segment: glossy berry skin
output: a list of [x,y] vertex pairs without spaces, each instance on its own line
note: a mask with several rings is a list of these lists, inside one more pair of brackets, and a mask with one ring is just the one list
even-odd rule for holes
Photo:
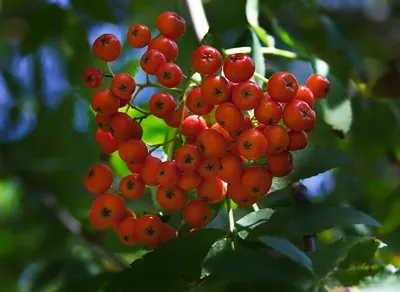
[[248,129],[239,136],[237,140],[237,145],[240,155],[250,160],[254,160],[258,159],[264,155],[265,155],[268,147],[268,142],[265,136],[259,131],[255,129]]
[[311,76],[310,76],[306,83],[306,85],[312,92],[315,100],[320,100],[326,98],[330,91],[330,84],[329,80],[325,77],[319,74],[315,74]]
[[205,103],[201,95],[201,88],[193,88],[188,94],[186,100],[186,104],[188,108],[193,114],[200,115],[206,115],[210,113],[213,109],[215,105]]
[[110,189],[113,182],[113,175],[109,167],[104,164],[95,164],[88,169],[85,173],[83,180],[85,186],[88,191],[92,193],[98,194],[103,193]]
[[180,38],[184,35],[185,31],[185,22],[184,18],[180,16],[177,13],[169,11],[168,12],[164,12],[159,15],[156,22],[157,29],[159,30],[161,34],[173,40],[179,39]]
[[194,190],[198,187],[202,180],[202,178],[197,171],[183,171],[183,172],[180,177],[179,183],[179,187],[184,190],[186,191],[190,191]]
[[121,179],[119,186],[120,192],[127,198],[135,200],[141,198],[145,191],[145,185],[140,175],[135,173],[136,174],[130,174]]
[[151,40],[152,35],[150,29],[146,26],[142,24],[135,24],[130,27],[127,33],[127,40],[130,46],[134,48],[143,48],[149,44]]
[[107,115],[110,115],[115,113],[118,111],[120,104],[118,97],[114,95],[110,89],[106,88],[102,89],[99,89],[92,97],[91,104],[92,108],[95,112]]
[[167,224],[164,224],[164,227],[162,231],[161,235],[159,239],[159,244],[163,244],[168,242],[176,238],[177,236],[177,234],[174,228]]
[[253,75],[255,71],[255,64],[251,57],[247,55],[242,53],[237,53],[239,54],[234,54],[227,56],[225,60],[224,59],[223,70],[224,74],[227,79],[232,82],[237,83],[243,82],[249,80]]
[[151,186],[155,186],[159,185],[158,176],[156,175],[157,171],[162,163],[162,161],[158,158],[151,155],[150,155],[146,158],[145,162],[140,170],[140,174],[143,181],[146,185]]
[[193,116],[188,116],[182,123],[182,135],[185,137],[191,137],[195,139],[199,136],[201,132],[207,129],[208,127],[203,117],[195,115],[191,115]]
[[290,129],[296,131],[306,131],[313,128],[315,125],[316,118],[315,113],[309,106],[306,102],[296,99],[285,105],[283,116],[283,120],[286,126]]
[[172,114],[175,109],[176,105],[176,101],[175,100],[169,93],[165,92],[158,92],[151,96],[151,97],[149,101],[149,109],[151,113],[155,116],[159,118],[163,118],[167,117]]
[[292,100],[296,95],[299,87],[298,82],[294,75],[290,73],[286,72],[278,72],[273,74],[269,80],[267,89],[270,97],[275,100],[282,103],[286,103]]
[[118,73],[113,77],[110,88],[113,93],[118,97],[124,99],[129,99],[135,90],[136,88],[136,84],[133,78],[129,75],[125,73]]
[[278,177],[282,177],[286,176],[292,171],[293,167],[293,157],[290,151],[286,150],[278,153],[268,154],[266,159],[267,161],[267,167],[269,172],[274,176]]
[[178,188],[172,188],[163,186],[159,186],[156,192],[156,199],[158,203],[159,203],[163,210],[170,212],[176,212],[183,208],[186,202],[187,195],[185,191],[177,187]]
[[95,134],[95,140],[97,144],[98,144],[102,152],[106,153],[107,154],[111,154],[117,150],[118,148],[117,140],[110,134],[112,133],[101,131],[103,130],[98,129]]
[[188,107],[184,106],[182,110],[182,106],[177,110],[174,110],[171,114],[163,119],[164,121],[169,127],[174,128],[179,128],[182,116],[182,111],[183,109],[183,119],[185,119],[188,117],[189,113],[187,108]]
[[248,116],[244,115],[244,119],[242,125],[237,129],[233,131],[229,131],[229,135],[235,139],[236,139],[245,131],[249,129],[253,128],[253,126],[251,120]]
[[201,228],[208,224],[211,218],[211,211],[209,206],[205,201],[198,199],[194,199],[186,203],[183,212],[183,218],[188,225],[193,228]]
[[175,87],[181,83],[183,76],[182,70],[181,70],[179,66],[173,63],[167,63],[163,65],[157,70],[156,76],[159,83],[164,86],[168,88],[172,88]]
[[196,141],[197,148],[198,148],[200,153],[202,154],[204,158],[218,158],[224,156],[226,149],[226,145],[225,140],[223,136],[220,132],[213,129],[208,129],[201,132]]
[[174,161],[166,161],[161,164],[157,170],[156,175],[160,184],[160,185],[171,188],[175,188],[178,187],[179,181],[181,176],[181,172],[180,170]]
[[201,155],[196,146],[185,144],[176,150],[174,156],[175,161],[177,165],[181,170],[186,171],[192,171],[196,170],[201,161]]
[[131,138],[136,138],[138,129],[140,126],[137,121],[135,121],[127,114],[122,112],[118,112],[110,118],[110,120],[111,132],[114,138],[120,143],[121,143]]
[[137,244],[139,243],[139,239],[137,238],[136,231],[136,219],[131,217],[127,217],[129,218],[124,218],[118,225],[116,229],[119,240],[124,244],[128,246],[132,246]]
[[240,180],[236,181],[229,185],[228,190],[228,195],[229,193],[231,199],[239,206],[250,206],[254,204],[257,200],[258,198],[248,193],[243,185]]
[[156,74],[158,70],[162,65],[166,64],[166,58],[162,52],[158,50],[152,49],[154,50],[149,50],[145,52],[142,56],[140,61],[140,65],[143,71],[150,75],[156,75]]
[[201,74],[209,75],[214,73],[218,71],[221,67],[222,63],[222,57],[219,51],[213,47],[204,45],[199,47],[193,52],[192,57],[192,65],[195,71]]
[[227,183],[233,183],[236,181],[240,181],[243,173],[244,171],[244,167],[243,160],[237,155],[232,154],[228,154],[223,157],[222,157],[220,161],[220,165],[218,171],[218,177]]
[[203,101],[207,104],[218,105],[228,100],[229,94],[229,84],[225,77],[216,74],[212,74],[207,76],[202,80],[201,87],[201,94]]
[[249,110],[253,109],[257,107],[264,96],[262,90],[255,82],[249,81],[245,81],[238,84],[234,89],[232,93],[232,99],[234,104],[239,108],[243,110]]
[[106,62],[110,62],[114,61],[121,55],[122,49],[121,44],[117,37],[115,35],[111,34],[103,34],[96,39],[93,44],[92,49],[95,56],[97,58],[102,61]]
[[311,108],[313,108],[315,103],[314,96],[312,92],[308,87],[301,85],[299,88],[295,97],[295,99],[301,100],[307,103],[310,107]]
[[224,102],[218,106],[215,113],[215,117],[218,123],[225,129],[229,131],[234,131],[240,129],[242,125],[244,122],[244,116],[240,109],[238,108],[233,104],[229,102]]
[[82,75],[82,80],[85,86],[89,88],[97,88],[101,86],[103,78],[103,74],[101,70],[97,68],[93,67],[86,68]]
[[151,41],[148,47],[148,51],[153,49],[158,50],[163,53],[167,61],[174,62],[177,57],[179,52],[177,44],[172,40],[170,38],[164,37],[157,37]]
[[260,166],[250,166],[244,173],[242,177],[242,183],[246,191],[250,196],[255,197],[260,197],[266,195],[271,187],[272,183],[272,177],[268,170],[264,167]]
[[98,195],[93,202],[89,216],[89,220],[93,226],[100,230],[115,227],[120,223],[123,218],[125,214],[126,207],[124,202],[122,198],[114,194],[108,193]]
[[144,215],[136,220],[136,233],[137,237],[140,242],[145,244],[148,245],[156,244],[158,242],[162,232],[164,226],[162,225],[164,224],[160,218],[155,216],[148,215]]
[[276,153],[285,150],[289,143],[289,137],[288,133],[285,128],[279,125],[274,125],[267,127],[263,132],[264,136],[267,138],[268,144],[267,153]]
[[262,99],[259,104],[255,109],[254,111],[254,115],[259,122],[265,125],[273,125],[277,124],[280,120],[283,112],[281,104],[274,100],[268,97],[269,98]]
[[120,108],[122,108],[126,106],[127,104],[131,102],[132,98],[132,96],[127,97],[129,98],[119,98],[120,102]]
[[148,154],[148,150],[147,147],[143,141],[135,139],[130,139],[119,145],[118,149],[120,157],[123,161],[128,162],[141,163],[145,162],[146,158]]
[[289,138],[289,143],[287,147],[287,150],[293,151],[300,150],[304,149],[307,145],[308,143],[308,137],[306,132],[302,131],[292,131],[292,130],[288,132]]

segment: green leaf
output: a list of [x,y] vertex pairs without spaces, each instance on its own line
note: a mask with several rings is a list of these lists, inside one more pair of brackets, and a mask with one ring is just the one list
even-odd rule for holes
[[[118,273],[110,282],[108,286],[108,291],[114,292],[131,290],[133,284],[136,291],[147,291],[150,284],[152,291],[183,291],[188,284],[199,279],[201,274],[202,267],[202,263],[213,243],[225,234],[224,230],[214,229],[201,229],[187,235],[177,238],[149,253],[132,263],[130,268]],[[158,279],[155,281],[148,281],[152,279]],[[151,276],[149,279],[149,272]]]
[[311,205],[306,205],[290,207],[280,207],[275,210],[268,222],[262,223],[255,228],[251,234],[252,236],[257,236],[261,234],[266,235],[279,235],[291,238],[306,235],[313,234],[338,226],[343,226],[355,224],[363,224],[377,227],[381,227],[378,222],[368,215],[352,208],[329,205],[320,205],[315,204]]
[[215,278],[230,283],[237,283],[251,281],[271,281],[277,283],[290,283],[296,286],[306,287],[312,283],[312,274],[302,266],[286,258],[279,258],[277,259],[271,258],[264,248],[256,251],[248,249],[243,249],[239,250],[225,252],[218,255],[205,262],[205,266]]
[[86,16],[93,20],[97,20],[106,22],[110,22],[117,23],[117,19],[115,16],[112,8],[107,0],[96,0],[96,3],[94,8],[93,6],[93,2],[87,1],[71,0],[71,4],[73,8],[80,12],[84,13]]
[[268,221],[274,212],[274,210],[273,209],[265,208],[267,209],[262,209],[248,214],[240,219],[236,222],[236,225],[242,228],[253,228],[264,222]]
[[[253,43],[253,51],[256,50],[258,51],[261,46],[259,42],[258,38],[266,45],[264,46],[269,46],[268,35],[266,31],[261,27],[260,28],[258,17],[259,19],[259,0],[247,0],[246,3],[246,17],[252,31]],[[254,44],[256,39],[257,39],[258,47],[255,47]],[[264,76],[265,72],[263,73],[257,72]],[[256,69],[258,65],[256,63]]]
[[211,26],[206,34],[201,41],[201,45],[206,45],[211,46],[215,48],[222,53],[223,49],[222,42],[219,38]]
[[[252,39],[252,56],[254,60],[256,68],[256,73],[260,74],[261,76],[265,76],[266,70],[265,60],[264,55],[261,51],[261,45],[259,40],[254,30],[251,31]],[[263,86],[264,82],[258,78],[255,78],[255,82],[261,87]]]
[[373,238],[365,238],[364,240],[354,246],[349,252],[344,260],[339,267],[343,269],[349,268],[354,265],[360,265],[368,263],[374,256],[381,242]]
[[[324,117],[327,123],[335,130],[342,131],[345,135],[349,131],[351,126],[353,117],[352,112],[351,102],[348,98],[342,102],[334,107],[329,107],[327,104],[324,108]],[[321,103],[324,105],[324,101]]]
[[306,268],[311,271],[313,270],[311,261],[309,257],[303,252],[298,249],[294,244],[287,240],[276,237],[264,236],[257,238],[265,244],[276,251],[286,256],[290,259]]
[[60,35],[64,24],[65,16],[65,11],[56,4],[43,4],[38,6],[37,10],[33,10],[33,15],[31,21],[29,21],[29,32],[24,40],[22,45],[23,49],[22,50],[23,54],[34,52],[37,48],[41,46],[43,42],[56,35]]
[[327,274],[334,270],[345,258],[350,249],[365,239],[362,237],[349,237],[347,238],[343,238],[331,244],[319,248],[314,252],[309,254],[313,264],[314,271],[320,278],[324,278]]
[[333,273],[333,277],[339,280],[342,285],[347,286],[352,286],[357,285],[364,279],[368,277],[372,277],[385,271],[385,267],[383,266],[373,265],[375,266],[365,266],[346,269],[345,270],[339,269]]

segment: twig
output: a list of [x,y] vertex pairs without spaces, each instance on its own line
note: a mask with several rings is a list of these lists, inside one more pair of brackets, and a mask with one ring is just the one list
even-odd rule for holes
[[153,153],[154,151],[160,147],[168,144],[176,140],[178,137],[176,134],[174,137],[162,143],[151,145],[148,146],[152,148],[149,152],[149,154]]

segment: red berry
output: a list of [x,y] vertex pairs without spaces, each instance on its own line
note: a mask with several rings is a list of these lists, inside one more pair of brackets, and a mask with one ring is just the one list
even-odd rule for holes
[[197,138],[201,132],[207,129],[208,127],[205,121],[201,116],[193,115],[188,117],[183,121],[182,126],[182,135],[186,137],[190,137]]
[[264,155],[265,155],[268,147],[268,142],[266,138],[262,133],[255,129],[248,129],[241,134],[237,139],[237,145],[240,155],[250,160],[254,160],[258,159]]
[[135,218],[127,217],[129,218],[124,218],[117,226],[116,231],[117,229],[117,235],[121,242],[126,245],[130,246],[135,245],[139,243],[139,239],[137,238],[136,231],[136,220]]
[[290,129],[296,131],[306,131],[313,128],[315,125],[316,118],[315,113],[309,106],[306,102],[299,100],[295,99],[287,104],[284,109],[283,116],[283,120],[286,126]]
[[210,208],[206,202],[202,200],[198,199],[194,199],[186,203],[183,212],[183,218],[187,224],[191,227],[195,228],[199,228],[203,227],[209,223],[211,216],[211,212]]
[[224,156],[226,149],[226,144],[225,140],[223,136],[219,131],[212,129],[208,129],[201,132],[196,141],[196,144],[201,154],[206,158],[216,158]]
[[164,37],[157,37],[151,41],[148,47],[148,51],[154,49],[159,51],[163,53],[166,59],[172,62],[177,58],[178,54],[178,47],[176,43],[172,40],[170,38]]
[[110,154],[116,151],[118,148],[117,140],[110,134],[112,133],[101,131],[103,130],[98,129],[95,134],[95,140],[96,142],[99,146],[102,152],[107,153],[105,154]]
[[268,154],[266,159],[267,161],[267,167],[269,172],[274,176],[278,177],[282,177],[286,176],[292,171],[293,167],[293,157],[290,151],[286,150],[281,152],[277,153]]
[[233,131],[229,131],[229,135],[233,138],[236,139],[245,131],[249,129],[253,128],[253,126],[251,120],[248,116],[244,115],[244,119],[242,125],[237,129]]
[[314,98],[314,99],[319,100],[326,98],[330,91],[330,84],[329,80],[325,77],[319,74],[315,74],[311,76],[310,76],[306,83],[306,86],[312,91]]
[[122,112],[118,112],[110,118],[111,132],[118,142],[123,142],[131,138],[140,139],[142,134],[142,129],[139,123],[131,118],[128,114]]
[[160,67],[166,63],[166,58],[162,52],[158,50],[153,49],[153,50],[150,49],[143,54],[140,61],[140,64],[143,71],[150,75],[156,75],[157,72]]
[[181,170],[188,171],[193,171],[197,168],[201,161],[201,157],[200,153],[196,147],[192,145],[186,144],[178,148],[175,152],[174,157],[176,164]]
[[175,188],[178,186],[181,175],[181,171],[180,170],[174,161],[164,161],[159,167],[155,175],[156,175],[160,184],[166,187]]
[[126,207],[124,202],[122,198],[114,194],[108,193],[97,196],[93,202],[91,210],[89,215],[89,219],[93,226],[99,229],[104,229],[118,226],[125,214]]
[[164,86],[168,88],[172,88],[175,87],[181,83],[183,76],[182,70],[181,70],[179,66],[173,63],[167,63],[163,65],[157,70],[156,76],[159,83]]
[[273,153],[280,152],[284,150],[285,150],[289,143],[289,136],[285,128],[279,125],[274,125],[267,127],[263,132],[264,136],[267,138],[268,144],[267,153]]
[[99,129],[105,132],[111,132],[110,117],[110,116],[105,114],[97,113],[95,117],[96,124],[98,128]]
[[147,245],[151,245],[155,244],[159,241],[162,231],[164,227],[164,224],[159,217],[148,215],[144,215],[136,220],[136,234],[139,241]]
[[95,164],[89,168],[86,172],[84,176],[84,184],[87,190],[92,193],[98,194],[106,192],[111,186],[113,182],[113,175],[110,169],[104,164]]
[[218,158],[214,158],[210,159],[206,159],[201,162],[197,169],[198,172],[202,177],[207,178],[212,177],[216,177],[218,173],[218,171],[220,164],[220,159]]
[[192,59],[192,65],[195,71],[199,72],[198,73],[207,75],[212,74],[216,72],[221,68],[222,62],[222,57],[220,53],[216,48],[209,46],[200,46],[193,52]]
[[115,113],[119,110],[120,103],[119,99],[112,93],[110,89],[106,88],[102,89],[99,89],[92,97],[91,104],[92,108],[95,112],[107,115],[110,115]]
[[188,108],[193,114],[200,115],[205,115],[209,113],[213,110],[214,106],[210,104],[205,103],[201,95],[201,88],[193,88],[188,94],[186,100],[186,104]]
[[175,99],[169,94],[165,92],[158,92],[153,95],[152,96],[149,101],[149,108],[151,113],[155,116],[161,118],[165,118],[169,116],[174,112],[176,105]]
[[110,88],[113,93],[120,98],[125,99],[129,99],[135,90],[136,88],[136,84],[133,78],[129,75],[125,73],[117,73],[113,78],[111,83]]
[[306,132],[302,131],[292,131],[292,130],[288,132],[289,138],[289,143],[287,147],[288,150],[294,151],[303,149],[307,146],[308,142],[308,137]]
[[201,94],[203,101],[207,104],[218,105],[228,100],[229,94],[229,84],[225,77],[218,75],[212,74],[207,76],[202,80],[201,89]]
[[134,48],[143,48],[148,45],[151,40],[151,33],[150,29],[146,26],[141,24],[136,24],[132,26],[128,29],[127,36],[127,40],[130,46]]
[[269,80],[268,85],[268,93],[271,98],[279,102],[285,103],[290,101],[296,96],[299,86],[297,80],[293,74],[286,72],[278,72],[273,74]]
[[191,191],[197,188],[200,183],[201,183],[202,179],[202,178],[197,171],[184,171],[181,176],[179,182],[179,187],[184,190],[187,191]]
[[117,37],[115,35],[111,34],[104,34],[100,36],[94,41],[92,48],[95,56],[95,57],[102,61],[106,62],[110,62],[114,61],[121,55],[122,49],[121,44]]
[[158,176],[156,175],[157,171],[162,163],[162,161],[158,158],[151,155],[148,155],[140,171],[140,174],[143,181],[146,185],[150,186],[154,186],[159,185]]
[[312,108],[314,107],[314,102],[315,102],[313,93],[312,92],[308,87],[304,86],[299,86],[299,88],[295,97],[295,99],[301,100],[305,102]]
[[224,181],[228,183],[232,183],[236,181],[240,181],[244,170],[244,166],[243,161],[238,155],[228,154],[221,158],[220,165],[218,171],[218,177],[222,179]]
[[128,162],[141,163],[145,162],[146,158],[148,154],[148,149],[146,145],[143,141],[135,139],[131,139],[119,145],[118,149],[120,157],[123,161]]
[[163,186],[159,186],[156,192],[156,199],[159,204],[165,211],[172,212],[176,212],[183,208],[186,202],[187,195],[185,191],[179,188],[174,188]]
[[[170,127],[175,128],[179,128],[180,123],[182,118],[182,105],[178,110],[174,110],[168,117],[164,118],[164,122]],[[186,119],[188,116],[189,115],[188,110],[186,106],[184,106],[183,109],[183,119]]]
[[232,131],[240,129],[244,121],[244,116],[240,109],[238,108],[233,104],[228,102],[224,102],[217,107],[215,114],[215,118],[218,123],[224,128],[229,131]]
[[253,109],[257,107],[264,96],[262,90],[255,82],[249,81],[245,81],[238,84],[234,89],[232,95],[233,103],[239,108],[245,110],[249,110]]
[[103,78],[103,74],[101,70],[97,68],[93,67],[89,67],[83,72],[82,76],[82,80],[85,86],[89,88],[97,88],[101,86]]
[[119,186],[120,191],[122,195],[130,199],[134,199],[134,200],[138,199],[144,194],[145,190],[145,185],[139,174],[135,173],[128,175],[121,179]]
[[246,81],[250,79],[253,75],[255,71],[255,66],[254,62],[251,57],[247,55],[242,53],[237,53],[239,54],[234,54],[227,56],[224,62],[223,67],[223,71],[227,79],[233,82],[238,83]]
[[282,115],[282,108],[281,104],[274,100],[268,97],[269,98],[262,99],[259,104],[255,109],[254,111],[254,115],[259,122],[265,125],[273,125],[277,124],[280,120]]
[[223,183],[221,179],[216,177],[210,177],[208,178],[203,178],[202,182],[200,184],[197,189],[197,194],[198,198],[205,200],[207,203],[212,204],[218,203],[224,199],[226,195],[226,188]]
[[255,197],[260,197],[267,194],[272,185],[272,177],[268,170],[261,166],[251,166],[245,171],[242,177],[242,183],[246,191],[250,196]]
[[184,18],[178,15],[177,13],[168,11],[169,12],[164,12],[159,15],[156,22],[156,25],[161,34],[173,40],[180,39],[178,38],[182,37],[185,32],[185,22]]
[[255,196],[251,196],[251,194],[246,191],[246,189],[240,180],[236,181],[229,185],[228,190],[230,197],[238,206],[250,206],[254,204],[259,199]]

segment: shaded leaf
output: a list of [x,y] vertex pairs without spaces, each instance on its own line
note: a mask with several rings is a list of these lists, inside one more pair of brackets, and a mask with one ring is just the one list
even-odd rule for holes
[[[261,76],[265,76],[266,70],[265,60],[264,55],[261,51],[261,45],[259,40],[255,32],[251,30],[252,40],[252,56],[254,60],[256,68],[256,73],[260,74]],[[263,87],[264,81],[260,80],[259,78],[255,78],[255,82],[261,87]]]
[[374,256],[379,246],[380,242],[373,238],[365,238],[364,240],[354,246],[349,252],[343,262],[342,261],[339,267],[342,269],[350,268],[352,265],[360,265],[368,263]]
[[367,277],[371,277],[384,272],[386,267],[382,266],[375,265],[373,266],[365,266],[353,268],[345,269],[346,270],[338,269],[338,270],[334,272],[332,276],[339,280],[343,286],[349,286],[358,285],[361,281]]
[[214,31],[213,28],[210,27],[208,32],[206,34],[201,41],[201,45],[206,45],[211,46],[215,48],[222,53],[223,49],[222,42]]
[[236,224],[237,225],[242,228],[253,228],[262,223],[268,221],[274,212],[274,210],[273,209],[265,208],[267,209],[262,209],[258,211],[250,213],[237,221]]
[[306,268],[311,271],[313,270],[311,261],[309,257],[305,253],[301,251],[293,244],[290,241],[276,237],[264,236],[257,238],[265,244],[276,251],[286,256],[290,259]]
[[281,207],[277,208],[269,220],[269,221],[261,224],[256,227],[251,234],[253,236],[257,236],[261,234],[270,235],[279,235],[292,238],[305,235],[314,234],[336,226],[343,226],[355,224],[363,224],[377,227],[381,226],[378,222],[368,215],[352,208],[329,205],[300,205],[302,206],[288,207]]
[[[132,289],[132,281],[134,278],[134,284],[135,290],[142,291],[148,291],[149,283],[154,291],[182,291],[188,284],[200,278],[202,267],[202,263],[213,243],[224,235],[224,231],[216,229],[201,229],[171,241],[168,243],[145,255],[131,264],[131,268],[125,270],[117,274],[110,282],[107,289],[114,292],[121,291],[126,291]],[[158,280],[149,282],[149,271],[151,271],[151,278]]]

